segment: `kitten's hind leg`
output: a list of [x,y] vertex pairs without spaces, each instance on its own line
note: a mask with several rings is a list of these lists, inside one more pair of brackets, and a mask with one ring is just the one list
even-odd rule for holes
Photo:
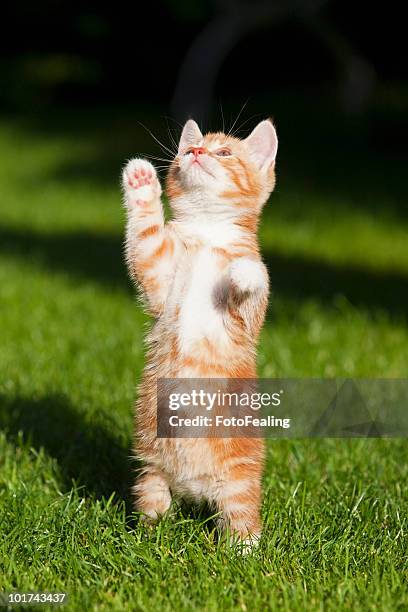
[[138,479],[133,488],[133,492],[135,499],[135,509],[143,514],[145,519],[149,521],[154,522],[169,510],[172,500],[168,483],[163,473],[156,468],[150,466],[145,468],[144,472]]
[[230,544],[238,546],[241,553],[248,554],[254,546],[258,544],[261,534],[260,508],[261,496],[260,476],[251,470],[252,466],[248,466],[248,471],[244,464],[236,469],[224,483],[214,500],[216,508],[221,514],[218,522],[221,529],[225,534]]

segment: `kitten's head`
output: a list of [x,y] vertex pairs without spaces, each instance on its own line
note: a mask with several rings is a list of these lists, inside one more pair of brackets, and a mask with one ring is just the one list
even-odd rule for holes
[[194,208],[207,212],[223,211],[241,215],[245,211],[258,214],[274,187],[275,181],[275,162],[278,141],[275,129],[271,121],[267,120],[260,122],[246,139],[241,140],[228,134],[214,133],[202,134],[196,122],[190,119],[183,128],[177,154],[170,167],[167,182],[167,192],[177,213],[194,213]]

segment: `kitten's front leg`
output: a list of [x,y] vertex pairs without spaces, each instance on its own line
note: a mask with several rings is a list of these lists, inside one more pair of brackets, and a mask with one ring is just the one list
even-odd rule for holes
[[161,313],[167,294],[169,280],[174,269],[176,245],[175,238],[165,227],[161,198],[161,187],[155,169],[148,161],[141,159],[133,159],[125,167],[122,180],[127,214],[126,243],[126,258],[129,271],[132,278],[138,282],[145,294],[151,310],[156,315]]
[[260,259],[252,259],[248,257],[241,257],[232,261],[229,271],[230,282],[231,288],[230,301],[231,306],[237,310],[243,318],[251,334],[257,334],[262,324],[268,301],[269,285],[269,279],[266,267]]
[[236,292],[241,294],[268,291],[268,277],[265,266],[261,261],[249,258],[250,257],[240,257],[232,261],[230,268],[230,278]]

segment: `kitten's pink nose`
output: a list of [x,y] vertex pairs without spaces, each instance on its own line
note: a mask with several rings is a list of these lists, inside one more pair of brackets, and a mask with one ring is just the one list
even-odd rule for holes
[[190,150],[194,155],[196,159],[199,155],[201,155],[205,153],[205,148],[201,147],[193,147]]

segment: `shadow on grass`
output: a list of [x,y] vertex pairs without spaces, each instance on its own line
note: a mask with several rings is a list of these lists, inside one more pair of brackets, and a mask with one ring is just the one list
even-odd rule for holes
[[[137,467],[136,462],[130,460],[130,449],[124,445],[104,427],[88,420],[62,395],[54,394],[42,398],[12,397],[0,394],[0,429],[4,429],[10,441],[14,443],[19,432],[23,432],[24,440],[37,450],[44,448],[47,454],[57,461],[63,480],[63,487],[68,491],[72,488],[73,480],[78,487],[84,487],[84,494],[107,499],[114,493],[116,502],[124,501],[130,529],[143,524],[135,514],[130,493]],[[197,505],[181,499],[173,508],[183,520],[202,522],[210,532],[215,529],[214,510],[205,504]]]
[[95,234],[84,232],[57,234],[44,234],[21,229],[0,227],[0,253],[20,258],[32,263],[43,266],[54,272],[65,272],[77,278],[89,279],[114,287],[120,287],[131,291],[131,283],[128,278],[123,253],[123,241],[118,235],[110,234]]
[[[343,294],[352,305],[370,310],[382,309],[394,316],[406,316],[408,305],[408,277],[402,273],[377,271],[359,267],[350,267],[331,264],[317,259],[281,254],[269,249],[264,252],[264,258],[270,273],[274,295],[294,300],[314,299],[330,305],[335,297]],[[2,227],[0,231],[0,253],[36,263],[54,272],[68,273],[75,278],[94,281],[113,287],[123,289],[131,294],[132,290],[125,268],[122,237],[112,234],[71,233],[54,235]]]
[[52,395],[37,399],[22,397],[13,398],[0,395],[0,425],[13,440],[21,430],[26,440],[36,449],[44,448],[48,454],[57,460],[64,482],[64,487],[69,490],[74,479],[78,486],[84,486],[87,494],[108,498],[114,493],[117,499],[125,501],[127,514],[131,512],[130,486],[134,467],[130,460],[130,449],[125,447],[104,426],[86,419],[63,395]]
[[398,272],[387,272],[370,270],[362,267],[350,267],[332,264],[316,259],[282,254],[269,250],[264,253],[264,259],[270,274],[273,294],[277,296],[287,296],[294,300],[302,300],[306,298],[314,298],[324,303],[332,303],[337,296],[344,296],[352,305],[369,310],[381,309],[396,317],[406,316],[408,311],[408,276]]

